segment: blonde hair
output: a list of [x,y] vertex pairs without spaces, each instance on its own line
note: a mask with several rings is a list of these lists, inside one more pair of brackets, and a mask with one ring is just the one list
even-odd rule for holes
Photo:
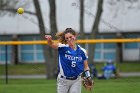
[[59,41],[60,42],[63,44],[67,44],[67,41],[65,39],[65,34],[70,33],[71,33],[71,34],[76,36],[78,34],[71,28],[66,28],[66,30],[65,31],[56,33],[56,35],[55,35]]
[[57,32],[59,33],[55,33],[57,34],[55,35],[59,41],[60,42],[63,44],[67,44],[66,43],[64,32]]

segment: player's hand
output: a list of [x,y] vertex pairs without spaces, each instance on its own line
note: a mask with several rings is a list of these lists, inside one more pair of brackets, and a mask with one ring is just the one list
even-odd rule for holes
[[82,83],[82,84],[87,90],[91,91],[93,87],[94,83],[91,77],[83,77],[82,80],[83,78]]
[[51,41],[52,40],[52,36],[50,35],[45,35],[45,39],[46,37],[47,41]]

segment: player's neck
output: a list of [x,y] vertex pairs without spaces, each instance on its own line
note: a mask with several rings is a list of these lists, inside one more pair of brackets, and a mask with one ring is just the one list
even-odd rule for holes
[[77,49],[76,44],[71,45],[69,46],[74,50],[76,50]]

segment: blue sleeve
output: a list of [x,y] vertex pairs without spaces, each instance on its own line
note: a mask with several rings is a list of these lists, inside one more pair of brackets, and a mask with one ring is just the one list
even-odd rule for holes
[[68,47],[68,45],[59,43],[58,46],[58,51],[62,51],[63,50],[67,47]]
[[82,52],[82,54],[83,60],[87,60],[88,59],[88,55],[86,50],[83,48],[81,48]]
[[85,50],[82,55],[83,59],[83,60],[87,60],[88,58],[87,52]]

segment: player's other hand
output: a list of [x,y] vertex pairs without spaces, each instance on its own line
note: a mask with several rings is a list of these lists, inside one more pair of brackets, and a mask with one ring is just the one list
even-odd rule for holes
[[52,36],[50,35],[45,35],[45,39],[46,37],[47,41],[51,41],[52,40]]

